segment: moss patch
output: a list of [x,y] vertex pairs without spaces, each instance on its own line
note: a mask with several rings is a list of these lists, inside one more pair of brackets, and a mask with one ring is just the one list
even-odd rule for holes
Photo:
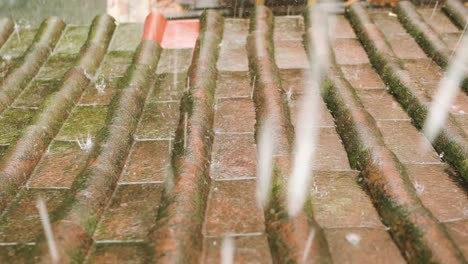
[[32,118],[34,113],[32,110],[24,109],[7,109],[0,117],[0,144],[10,144],[15,141],[20,134],[24,127],[26,127],[30,122]]
[[118,26],[116,30],[114,39],[113,39],[111,44],[109,50],[119,50],[134,51],[139,44],[141,40],[141,36],[143,32],[143,24],[139,23],[123,23]]
[[0,56],[4,56],[6,55],[15,58],[21,57],[26,50],[32,42],[37,31],[37,29],[23,28],[19,29],[18,33],[14,32],[12,34],[4,46],[0,51]]
[[7,75],[9,71],[15,67],[20,60],[21,59],[5,59],[1,57],[0,58],[0,81],[3,81]]
[[58,140],[66,140],[85,139],[89,133],[93,137],[95,137],[99,131],[104,127],[107,115],[107,107],[99,106],[94,107],[86,106],[79,106],[74,108],[74,109],[60,131],[57,137]]
[[8,149],[9,145],[0,145],[0,161],[2,158],[6,153]]
[[119,78],[124,76],[130,64],[131,64],[134,53],[127,51],[110,51],[106,56],[103,61],[101,69],[99,74],[101,78],[105,78],[106,80]]
[[56,92],[60,86],[61,82],[58,80],[36,80],[26,87],[26,88],[20,95],[13,104],[14,107],[39,107],[45,99],[48,96],[54,92]]
[[54,52],[61,54],[75,54],[79,52],[81,47],[85,42],[87,38],[89,27],[87,26],[68,26],[65,30],[64,34],[58,43]]
[[107,263],[109,260],[121,263],[149,263],[153,254],[153,250],[145,243],[129,243],[107,244],[103,244],[99,243],[101,244],[96,244],[91,253],[88,263]]
[[40,70],[36,78],[39,79],[58,79],[62,78],[65,73],[72,67],[76,57],[76,54],[60,54],[51,56],[44,66]]

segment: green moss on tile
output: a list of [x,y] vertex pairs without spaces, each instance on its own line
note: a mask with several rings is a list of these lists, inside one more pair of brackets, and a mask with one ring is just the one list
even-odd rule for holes
[[139,44],[141,40],[141,36],[143,32],[143,23],[123,23],[118,26],[116,30],[114,39],[113,39],[111,44],[109,50],[114,51],[114,50],[125,51],[134,51]]
[[89,27],[87,26],[68,26],[65,30],[64,34],[61,39],[60,39],[54,52],[60,54],[75,54],[79,52],[81,47],[85,42],[87,38]]
[[111,51],[105,56],[99,75],[107,80],[122,77],[124,76],[126,72],[129,65],[131,64],[134,53],[129,51]]
[[0,145],[0,161],[2,158],[6,153],[8,149],[9,145]]
[[12,246],[4,246],[0,247],[0,263],[32,263],[33,259],[33,246],[29,245],[16,245]]
[[27,28],[20,28],[18,32],[19,33],[13,32],[8,40],[0,51],[0,56],[4,57],[5,56],[9,56],[13,58],[17,58],[22,56],[32,42],[37,31],[37,29]]
[[59,190],[33,189],[28,190],[23,189],[10,205],[4,213],[0,221],[0,241],[5,242],[15,242],[24,243],[33,242],[38,235],[43,231],[40,222],[39,214],[36,207],[38,197],[42,197],[46,203],[51,217],[63,200],[68,191],[63,189]]
[[52,153],[52,154],[56,153],[60,153],[67,152],[76,148],[76,144],[75,142],[63,141],[53,140],[55,141],[52,141],[48,148],[48,153]]
[[34,112],[28,109],[7,109],[0,117],[0,144],[10,144],[15,141],[20,134],[23,129],[29,124],[33,116]]
[[26,87],[26,88],[20,95],[13,104],[14,107],[39,107],[45,99],[48,96],[59,89],[61,82],[60,80],[35,80]]
[[100,130],[104,127],[106,121],[107,113],[108,108],[101,106],[79,106],[74,108],[72,112],[61,129],[57,137],[58,140],[66,140],[85,139],[89,133],[94,138]]
[[78,54],[58,54],[50,57],[43,67],[40,70],[36,78],[39,79],[61,79],[66,72],[72,67],[77,55]]
[[11,69],[13,69],[17,64],[20,60],[19,58],[13,59],[14,58],[8,59],[1,57],[0,58],[0,81],[3,81]]
[[107,244],[103,243],[95,244],[88,259],[85,263],[105,263],[110,260],[116,261],[122,263],[149,263],[153,254],[153,248],[145,243],[132,243],[117,243]]

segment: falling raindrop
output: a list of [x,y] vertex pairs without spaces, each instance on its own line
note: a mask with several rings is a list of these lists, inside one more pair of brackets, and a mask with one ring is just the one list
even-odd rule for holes
[[433,16],[434,16],[438,6],[439,2],[440,1],[437,1],[432,11],[432,13],[429,19],[430,20],[432,20]]
[[49,252],[51,259],[51,263],[58,263],[59,261],[59,255],[51,226],[45,202],[40,196],[37,201],[37,207],[46,238],[49,250]]
[[312,228],[309,234],[305,247],[302,260],[302,263],[307,263],[307,260],[309,256],[315,236],[315,230],[316,229]]
[[416,188],[416,193],[419,195],[423,193],[425,189],[424,185],[420,184],[419,182],[415,181],[414,184],[415,190]]
[[351,244],[354,246],[360,245],[359,244],[361,240],[362,239],[360,235],[355,233],[350,233],[346,235],[346,240]]
[[450,107],[455,100],[458,94],[465,75],[465,66],[468,61],[468,36],[464,36],[461,44],[442,79],[439,83],[438,88],[434,96],[424,124],[423,131],[425,135],[429,140],[432,143],[438,135],[447,118]]
[[21,39],[19,32],[20,27],[16,22],[15,20],[14,27],[14,32],[17,37],[19,43],[21,43],[22,40]]
[[222,241],[221,248],[221,263],[224,264],[230,264],[234,263],[235,244],[234,239],[230,236],[225,236]]
[[296,125],[294,147],[294,154],[292,170],[288,183],[287,208],[289,216],[296,216],[302,209],[306,200],[312,176],[312,171],[318,139],[320,118],[320,105],[321,99],[320,92],[320,88],[328,70],[329,61],[329,26],[326,12],[317,6],[312,17],[314,27],[310,28],[309,32],[312,36],[313,42],[309,48],[313,52],[311,61],[313,62],[310,68],[310,72],[306,77],[307,81],[304,90],[304,94],[301,99],[298,112]]
[[274,136],[274,128],[272,120],[268,119],[263,122],[260,128],[259,138],[257,139],[258,145],[258,150],[257,183],[257,197],[259,205],[264,208],[267,206],[269,195],[271,181],[273,170],[273,156],[275,147]]

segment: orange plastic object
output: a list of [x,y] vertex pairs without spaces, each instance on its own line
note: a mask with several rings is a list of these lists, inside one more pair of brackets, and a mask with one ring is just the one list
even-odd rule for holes
[[198,20],[167,20],[160,12],[151,12],[147,17],[145,21],[144,30],[142,40],[152,40],[160,44],[164,48],[171,49],[190,48],[194,47],[199,34],[200,26]]

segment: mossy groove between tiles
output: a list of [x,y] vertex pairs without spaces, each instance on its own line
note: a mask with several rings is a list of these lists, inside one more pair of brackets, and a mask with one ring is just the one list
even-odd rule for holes
[[[363,5],[359,3],[355,3],[349,8],[347,13],[350,21],[369,57],[372,64],[383,80],[389,86],[389,91],[403,107],[408,114],[412,119],[413,124],[419,129],[423,127],[430,103],[428,99],[417,92],[414,82],[410,79],[409,74],[403,67],[384,38],[382,34],[373,22]],[[460,128],[451,115],[449,115],[447,120],[439,135],[432,144],[439,154],[444,153],[444,159],[455,167],[463,179],[468,180],[468,146],[466,140],[467,137],[464,131]]]

